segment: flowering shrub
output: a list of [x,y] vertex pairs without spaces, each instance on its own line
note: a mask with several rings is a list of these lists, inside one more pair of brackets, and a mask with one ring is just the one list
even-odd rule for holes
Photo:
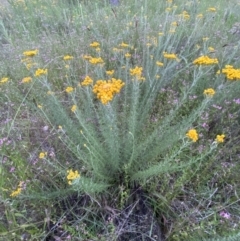
[[[25,0],[10,3],[12,13],[1,12],[4,41],[9,41],[1,52],[0,79],[0,131],[6,138],[0,139],[0,150],[2,161],[0,183],[4,205],[3,219],[8,219],[2,230],[13,230],[16,239],[24,239],[29,232],[32,239],[95,240],[133,240],[137,238],[156,240],[160,231],[171,241],[196,240],[202,234],[202,239],[240,229],[239,223],[240,211],[238,206],[239,134],[239,81],[228,81],[240,79],[238,66],[237,41],[231,39],[224,21],[232,18],[235,8],[210,7],[200,1],[189,1],[183,4],[180,0],[156,1],[122,1],[117,8],[109,8],[108,1],[97,1],[93,4],[87,1],[74,5],[73,1],[53,1],[50,8],[45,7],[50,2]],[[165,234],[161,229],[155,217],[164,218]],[[32,218],[24,226],[23,215],[28,215]],[[9,18],[10,31],[4,32],[5,23]],[[223,47],[221,32],[224,27],[224,41],[230,45]],[[17,184],[21,179],[30,185]],[[57,220],[52,228],[50,220]],[[31,46],[32,50],[25,51],[26,46]],[[216,23],[219,18],[224,24]],[[56,232],[55,228],[65,231]],[[32,211],[32,205],[38,208]]]

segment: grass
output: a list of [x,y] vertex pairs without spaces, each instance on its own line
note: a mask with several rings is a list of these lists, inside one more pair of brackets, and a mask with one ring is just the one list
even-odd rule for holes
[[[230,2],[218,1],[161,1],[154,0],[122,1],[119,6],[111,6],[108,1],[72,1],[62,0],[40,1],[10,1],[5,5],[0,5],[0,114],[0,153],[1,159],[0,174],[0,240],[168,240],[172,241],[189,240],[237,240],[240,231],[239,186],[239,128],[240,124],[239,73],[239,14],[240,2],[236,0]],[[192,64],[199,56],[207,56],[211,59],[217,59],[217,63],[206,65]],[[228,72],[235,68],[233,81],[223,70]],[[203,93],[208,89],[215,91],[212,96]],[[217,139],[217,135],[226,135],[222,142]],[[90,76],[89,83],[83,85],[86,76]],[[103,63],[93,64],[100,56]],[[198,134],[185,135],[192,129]],[[230,69],[225,65],[233,65]],[[96,46],[90,46],[96,41]],[[114,69],[113,73],[106,72]]]

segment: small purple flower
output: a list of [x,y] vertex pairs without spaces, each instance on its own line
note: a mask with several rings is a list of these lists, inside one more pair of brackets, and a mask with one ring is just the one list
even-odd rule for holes
[[222,108],[223,107],[213,104],[212,107],[217,108],[215,109],[221,110]]
[[221,211],[219,215],[224,218],[226,219],[230,219],[231,217],[230,213],[229,213],[225,211]]
[[209,128],[208,124],[204,122],[202,125],[203,128],[207,130],[209,129]]
[[240,97],[239,99],[235,99],[233,100],[236,104],[240,104]]
[[0,146],[3,145],[4,142],[6,142],[7,138],[3,138],[1,139],[0,140]]

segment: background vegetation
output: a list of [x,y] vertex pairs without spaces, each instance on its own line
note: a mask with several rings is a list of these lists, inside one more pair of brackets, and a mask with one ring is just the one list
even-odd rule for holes
[[[240,77],[239,40],[240,32],[239,15],[240,1],[195,1],[121,0],[119,5],[111,5],[109,1],[45,0],[10,0],[0,7],[0,153],[0,240],[168,240],[172,241],[189,240],[238,240],[240,212],[239,206],[240,112]],[[215,64],[193,64],[201,56],[208,56]],[[203,92],[208,89],[215,90],[212,96]],[[223,141],[217,140],[217,135],[224,135]],[[195,134],[186,135],[190,130],[196,130]]]

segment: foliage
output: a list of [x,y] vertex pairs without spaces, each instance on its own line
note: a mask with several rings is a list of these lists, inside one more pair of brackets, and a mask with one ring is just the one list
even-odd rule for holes
[[[231,31],[237,19],[238,3],[212,5],[195,1],[189,1],[185,3],[168,1],[121,1],[120,6],[113,6],[107,1],[75,1],[53,0],[50,8],[49,1],[9,1],[9,6],[1,12],[0,34],[2,47],[0,67],[0,100],[4,103],[1,107],[0,128],[2,135],[0,146],[2,160],[0,186],[2,191],[0,209],[2,214],[1,234],[26,238],[51,238],[61,237],[65,240],[116,240],[133,239],[130,233],[139,233],[132,224],[140,208],[152,231],[142,230],[142,236],[153,238],[160,232],[169,240],[192,240],[213,238],[217,235],[226,236],[239,230],[238,185],[239,133],[240,118],[239,105],[239,62],[238,53],[239,45]],[[39,219],[29,218],[35,213],[39,214]],[[128,227],[123,225],[128,215]],[[27,203],[23,208],[19,208],[22,202]],[[236,4],[237,8],[231,8],[231,4]]]

